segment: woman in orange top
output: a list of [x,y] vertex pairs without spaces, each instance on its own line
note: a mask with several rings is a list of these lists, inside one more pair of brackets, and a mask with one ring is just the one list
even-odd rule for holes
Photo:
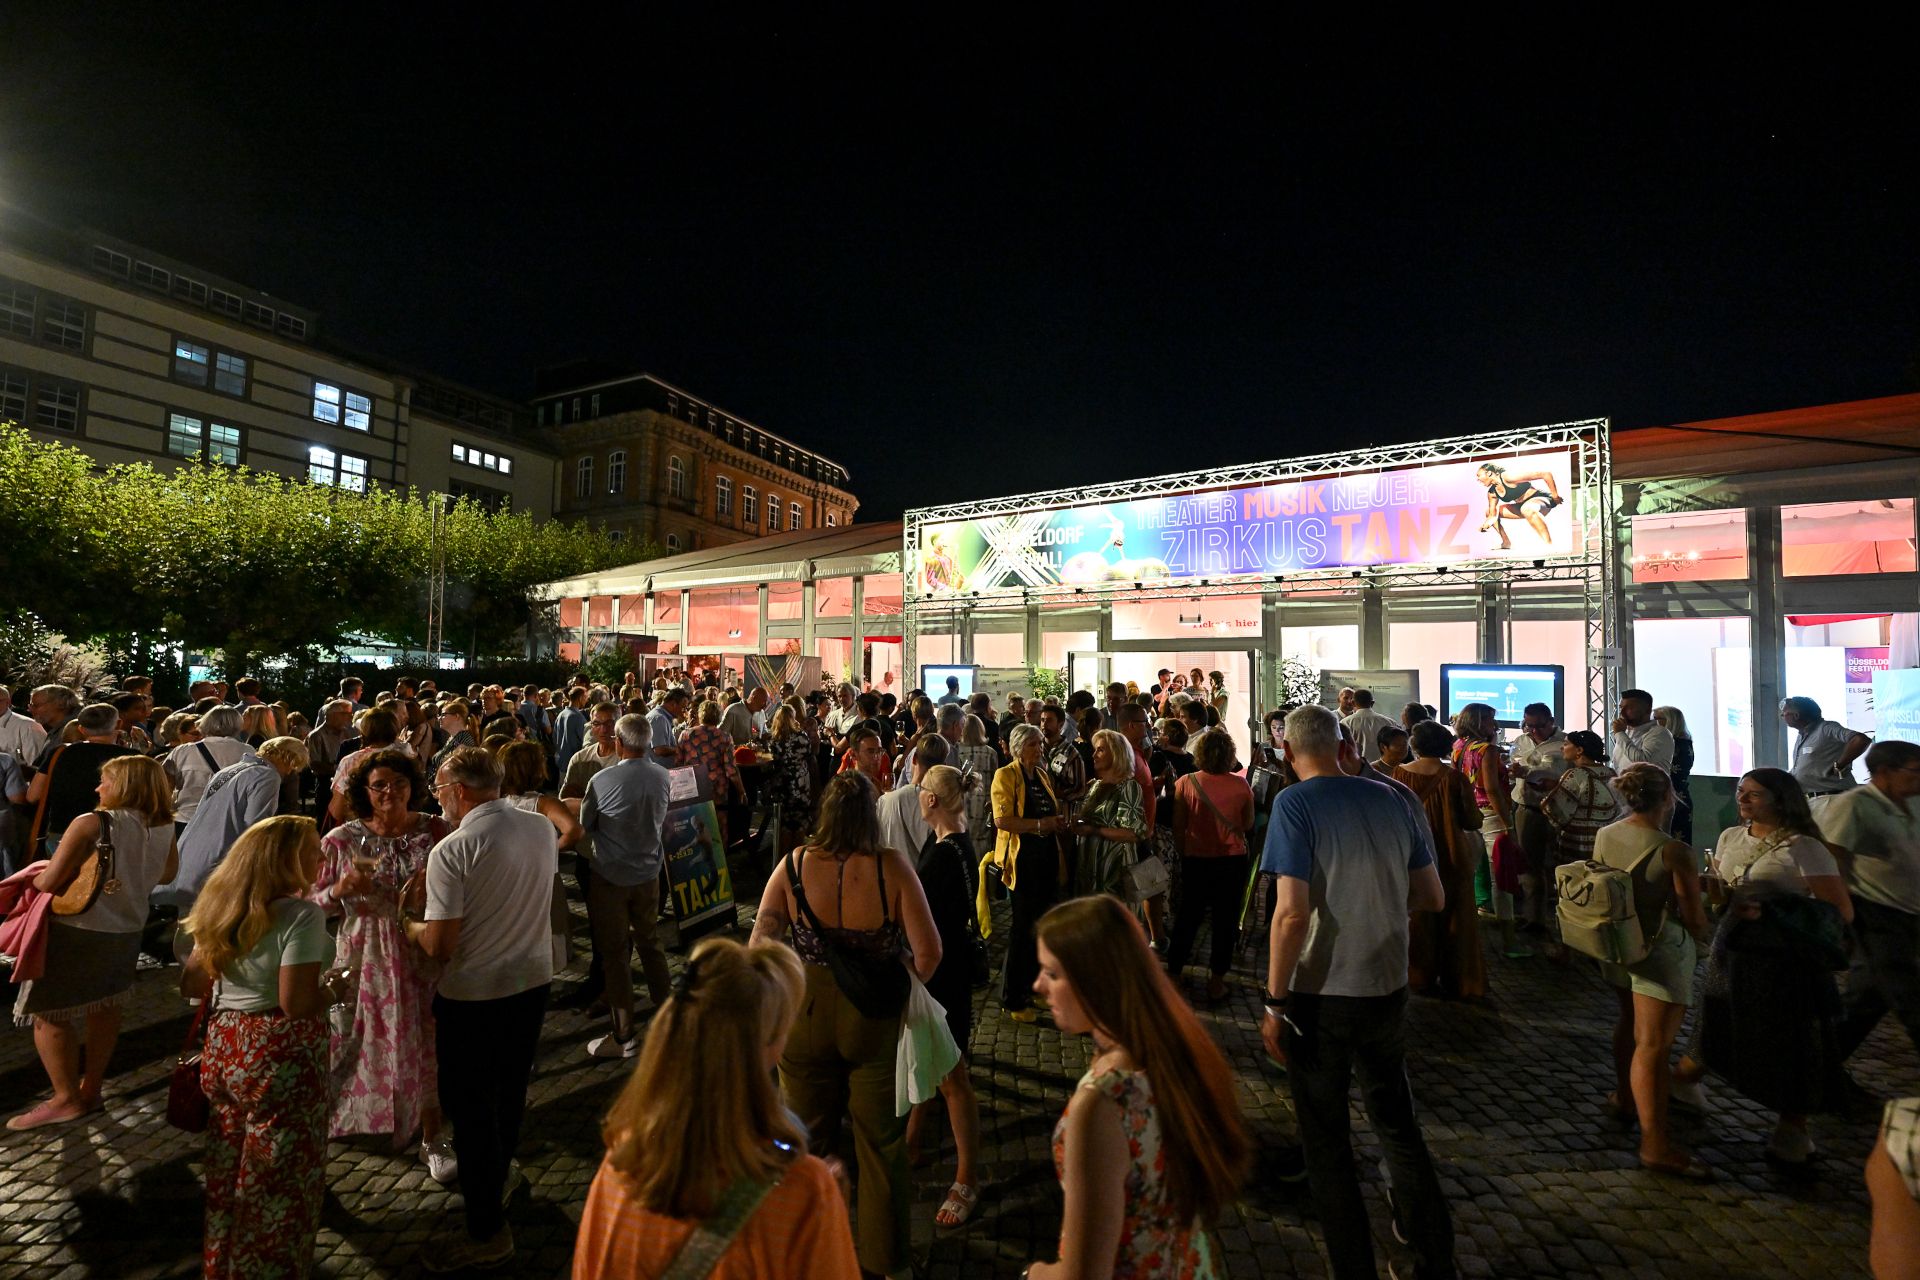
[[590,1190],[578,1229],[572,1274],[575,1280],[633,1280],[664,1275],[684,1247],[698,1248],[696,1226],[730,1239],[698,1273],[722,1280],[803,1276],[853,1279],[859,1275],[845,1202],[829,1165],[806,1152],[805,1129],[786,1107],[771,1081],[804,991],[804,972],[796,955],[781,943],[742,944],[718,937],[698,944],[672,997],[655,1017],[635,1072],[602,1126],[608,1149]]

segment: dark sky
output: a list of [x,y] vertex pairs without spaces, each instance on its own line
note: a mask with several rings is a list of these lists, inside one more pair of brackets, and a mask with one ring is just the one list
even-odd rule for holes
[[1890,35],[1844,47],[1789,31],[1773,49],[1659,33],[1396,31],[1391,49],[1374,33],[1263,29],[1255,10],[1193,10],[1206,20],[1150,30],[1068,13],[1052,31],[983,8],[957,24],[673,28],[648,17],[513,31],[482,15],[540,11],[388,4],[377,19],[286,18],[255,8],[17,4],[0,13],[0,197],[57,219],[88,223],[319,310],[335,337],[487,389],[524,397],[539,365],[592,356],[653,371],[850,466],[866,519],[920,505],[1339,448],[1604,415],[1625,427],[1920,390],[1920,111]]

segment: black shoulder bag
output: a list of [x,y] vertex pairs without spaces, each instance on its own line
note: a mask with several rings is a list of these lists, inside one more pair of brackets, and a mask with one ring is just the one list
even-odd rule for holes
[[[909,974],[900,957],[874,955],[847,948],[838,943],[816,915],[809,904],[799,866],[789,852],[786,864],[795,901],[826,952],[827,964],[840,990],[864,1016],[884,1020],[898,1017],[904,1008],[910,989]],[[880,873],[880,892],[884,926],[888,921],[883,869]]]

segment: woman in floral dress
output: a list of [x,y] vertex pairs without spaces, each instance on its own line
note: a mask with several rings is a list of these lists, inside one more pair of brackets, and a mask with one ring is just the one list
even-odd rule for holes
[[422,1155],[436,1181],[451,1182],[457,1173],[450,1142],[442,1134],[431,1003],[436,975],[427,957],[405,938],[399,906],[400,891],[427,862],[429,850],[452,830],[442,818],[409,810],[410,799],[424,788],[418,760],[397,750],[382,750],[359,759],[349,775],[345,794],[356,816],[322,840],[322,865],[311,896],[331,914],[343,914],[333,971],[344,971],[353,1000],[351,1028],[334,1024],[330,1057],[333,1109],[329,1135],[386,1134],[401,1147],[419,1130]]
[[1033,989],[1045,999],[1062,1034],[1091,1036],[1095,1055],[1054,1131],[1053,1157],[1066,1200],[1057,1262],[1033,1262],[1024,1274],[1038,1280],[1087,1275],[1113,1276],[1118,1280],[1210,1280],[1226,1272],[1212,1231],[1222,1210],[1234,1200],[1251,1164],[1252,1146],[1234,1097],[1233,1075],[1227,1061],[1152,954],[1142,928],[1118,901],[1102,896],[1071,900],[1050,910],[1038,924],[1040,974]]
[[764,784],[764,797],[778,809],[782,850],[791,849],[811,826],[813,780],[811,759],[813,748],[801,715],[784,703],[774,714],[770,727],[770,766]]

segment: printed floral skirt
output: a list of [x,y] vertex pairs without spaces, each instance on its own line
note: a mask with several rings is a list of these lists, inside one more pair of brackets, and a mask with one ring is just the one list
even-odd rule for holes
[[200,1079],[211,1104],[205,1161],[206,1195],[204,1274],[210,1280],[234,1280],[305,1276],[310,1268],[325,1187],[328,1112],[328,1026],[322,1019],[289,1019],[282,1014],[221,1011],[210,1017]]

